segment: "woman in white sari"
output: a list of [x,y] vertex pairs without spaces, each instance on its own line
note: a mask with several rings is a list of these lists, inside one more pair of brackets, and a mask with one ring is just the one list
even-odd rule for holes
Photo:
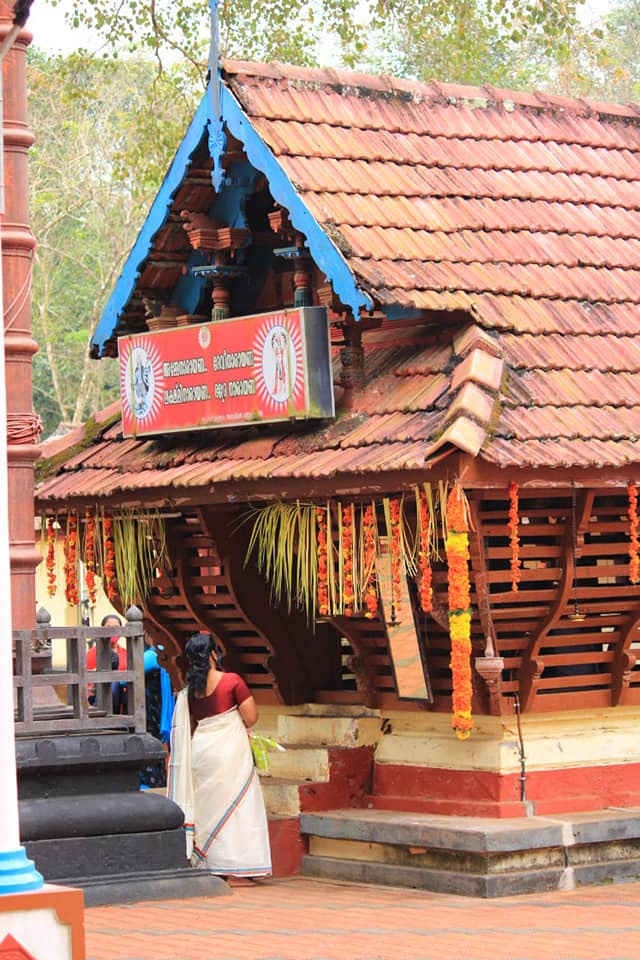
[[215,655],[215,644],[207,634],[196,634],[186,645],[185,651],[189,664],[186,687],[178,694],[172,727],[169,775],[169,796],[183,809],[188,858],[194,866],[205,867],[212,872],[227,877],[263,877],[272,874],[266,812],[260,783],[255,768],[247,730],[257,721],[257,707],[249,689],[239,675],[218,670]]

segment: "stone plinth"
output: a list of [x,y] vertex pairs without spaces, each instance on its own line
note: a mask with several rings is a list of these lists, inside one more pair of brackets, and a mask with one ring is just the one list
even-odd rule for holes
[[203,870],[193,870],[187,863],[180,807],[163,795],[139,790],[140,771],[144,766],[165,760],[164,746],[149,734],[110,733],[24,738],[16,742],[21,838],[28,855],[46,880],[83,888],[88,904],[120,902],[151,897],[210,895],[228,892],[225,882]]

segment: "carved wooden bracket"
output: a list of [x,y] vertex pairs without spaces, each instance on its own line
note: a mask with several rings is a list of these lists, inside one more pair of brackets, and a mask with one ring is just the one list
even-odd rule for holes
[[613,650],[613,656],[611,664],[611,705],[616,706],[624,704],[634,668],[637,660],[636,656],[630,649],[633,642],[639,640],[640,622],[640,615],[637,609],[630,612],[623,629],[621,629],[619,639]]
[[490,710],[491,715],[500,715],[503,711],[503,699],[501,696],[501,686],[502,674],[504,667],[504,661],[503,657],[489,656],[475,658],[475,669],[485,683],[488,690]]

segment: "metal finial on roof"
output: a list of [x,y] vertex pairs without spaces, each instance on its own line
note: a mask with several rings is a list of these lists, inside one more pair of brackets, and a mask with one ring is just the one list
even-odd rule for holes
[[215,191],[219,192],[224,183],[225,177],[222,167],[222,160],[226,146],[226,139],[221,112],[221,68],[220,45],[219,16],[219,0],[209,0],[210,12],[210,34],[208,92],[210,98],[211,114],[209,124],[208,144],[211,157],[213,162],[212,181]]

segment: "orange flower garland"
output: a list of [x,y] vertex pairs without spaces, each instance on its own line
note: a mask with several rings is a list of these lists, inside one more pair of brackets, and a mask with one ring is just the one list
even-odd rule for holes
[[629,517],[629,556],[630,560],[629,569],[629,578],[632,584],[637,584],[640,578],[640,566],[639,551],[640,543],[638,537],[639,526],[637,505],[638,501],[637,490],[635,482],[631,481],[627,486],[629,505],[628,515]]
[[432,610],[432,570],[430,562],[430,551],[429,544],[431,519],[428,500],[425,493],[421,490],[419,500],[420,526],[420,540],[418,557],[420,606],[423,612],[427,613]]
[[103,522],[104,556],[104,561],[103,570],[105,591],[109,600],[114,601],[118,596],[115,565],[115,551],[113,533],[113,523],[111,517],[105,514]]
[[342,552],[343,574],[343,593],[344,615],[350,617],[354,614],[354,607],[353,554],[353,506],[349,505],[342,508]]
[[67,534],[64,541],[64,546],[65,562],[64,566],[65,586],[65,597],[69,605],[74,606],[78,604],[79,600],[79,596],[77,576],[77,548],[78,544],[77,519],[76,514],[72,513],[68,515],[67,524]]
[[327,553],[327,517],[325,508],[318,507],[316,511],[318,545],[317,556],[317,583],[318,615],[325,618],[329,612],[329,605]]
[[467,505],[465,496],[461,488],[456,484],[448,497],[446,514],[447,524],[446,549],[448,568],[449,623],[451,643],[452,697],[453,716],[452,725],[459,739],[469,738],[473,724],[471,713],[472,686],[471,679],[471,620],[470,597],[468,533]]
[[55,565],[55,528],[53,518],[47,518],[47,549],[45,562],[47,574],[47,589],[49,598],[55,596],[57,588]]
[[85,537],[85,579],[87,588],[88,598],[91,605],[95,605],[96,601],[97,590],[95,564],[95,521],[91,511],[87,509],[85,513],[86,524]]
[[365,508],[363,515],[363,536],[364,570],[366,579],[364,587],[365,618],[372,619],[377,615],[378,607],[378,597],[375,580],[375,556],[376,550],[375,539],[375,509],[372,503]]
[[519,507],[518,484],[512,481],[509,485],[509,524],[511,555],[510,565],[511,573],[511,585],[512,591],[517,592],[519,582],[521,578],[521,563],[519,555],[519,538],[518,534],[519,518]]
[[401,503],[400,499],[393,499],[389,501],[389,509],[391,532],[391,543],[390,548],[391,554],[392,596],[393,612],[396,620],[400,620],[401,604],[401,542],[400,544],[401,530],[400,526],[401,518]]

